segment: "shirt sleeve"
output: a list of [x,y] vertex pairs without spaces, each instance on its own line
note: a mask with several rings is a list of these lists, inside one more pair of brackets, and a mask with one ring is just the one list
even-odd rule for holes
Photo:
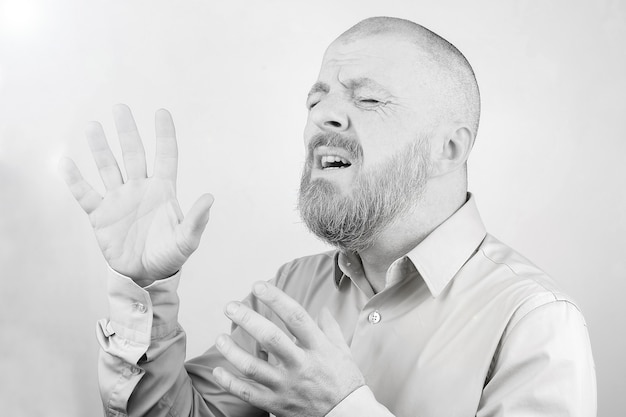
[[575,305],[564,299],[536,306],[524,313],[504,335],[493,361],[489,379],[483,390],[477,417],[560,416],[565,415],[573,417],[596,417],[596,388],[595,369],[586,325],[581,313]]
[[333,408],[325,417],[351,417],[356,416],[379,417],[394,417],[394,415],[383,405],[378,402],[370,388],[366,386],[363,386],[354,391]]
[[[214,347],[195,360],[185,363],[185,334],[177,321],[179,301],[176,292],[180,278],[180,272],[169,278],[156,281],[143,289],[130,279],[111,270],[108,275],[107,285],[110,308],[110,318],[98,321],[97,336],[100,346],[98,373],[102,400],[106,416],[166,416],[170,417],[189,416],[267,416],[266,412],[255,408],[224,391],[213,378],[212,371],[214,367],[220,366],[238,374]],[[250,337],[240,330],[233,329],[232,338],[242,346],[248,346],[251,351],[256,348]]]

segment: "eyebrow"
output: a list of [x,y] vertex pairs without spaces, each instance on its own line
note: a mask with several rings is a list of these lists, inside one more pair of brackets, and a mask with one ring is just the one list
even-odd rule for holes
[[326,93],[330,92],[330,86],[326,83],[319,81],[318,80],[311,88],[308,94],[308,97],[319,92]]
[[[343,86],[349,90],[353,91],[363,87],[369,88],[378,91],[386,93],[388,92],[382,85],[370,78],[364,77],[341,81],[340,82]],[[330,93],[330,86],[326,83],[321,81],[317,81],[311,88],[308,94],[308,97],[319,92],[324,93]]]
[[383,86],[374,80],[366,77],[351,79],[341,83],[347,88],[351,90],[355,90],[364,87],[369,88],[383,92],[387,91]]

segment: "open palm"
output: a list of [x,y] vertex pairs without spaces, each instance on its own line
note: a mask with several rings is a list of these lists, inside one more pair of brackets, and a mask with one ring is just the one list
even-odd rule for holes
[[162,109],[156,112],[156,156],[153,177],[147,177],[145,152],[129,107],[118,104],[113,110],[128,180],[124,183],[120,169],[109,147],[101,125],[95,121],[89,124],[86,134],[95,161],[107,191],[103,198],[84,179],[72,160],[65,158],[61,163],[61,171],[72,193],[84,211],[88,214],[98,242],[106,260],[114,270],[135,280],[145,282],[170,276],[179,269],[198,246],[207,222],[213,198],[209,193],[201,196],[192,207],[187,216],[183,217],[176,198],[177,146],[173,122],[170,113]]

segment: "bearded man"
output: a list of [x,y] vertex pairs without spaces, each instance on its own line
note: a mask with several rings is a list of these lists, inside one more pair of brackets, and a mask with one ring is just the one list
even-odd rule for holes
[[75,165],[68,159],[61,165],[70,189],[90,218],[103,253],[112,270],[109,279],[110,318],[100,322],[98,335],[101,348],[99,376],[106,415],[195,416],[396,416],[593,416],[597,406],[594,368],[586,326],[579,309],[539,268],[485,232],[472,195],[467,192],[466,162],[476,136],[480,111],[479,92],[472,69],[463,55],[444,39],[414,22],[392,18],[370,18],[355,25],[330,45],[307,101],[309,115],[304,135],[307,155],[298,202],[303,220],[315,234],[336,247],[335,251],[297,259],[281,267],[272,282],[257,282],[244,302],[230,302],[224,310],[234,324],[230,335],[221,335],[206,353],[185,363],[185,335],[177,323],[178,300],[176,291],[183,263],[197,247],[208,218],[212,195],[201,196],[184,219],[175,198],[176,143],[172,119],[166,110],[157,111],[157,155],[153,177],[147,177],[143,147],[129,108],[120,104],[114,111],[128,178],[124,181],[99,124],[91,123],[87,136],[107,192],[102,198],[83,180]]

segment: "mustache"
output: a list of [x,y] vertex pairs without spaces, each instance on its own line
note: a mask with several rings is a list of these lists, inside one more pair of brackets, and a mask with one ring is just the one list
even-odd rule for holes
[[353,161],[362,159],[363,151],[361,146],[357,139],[335,132],[322,132],[324,133],[319,133],[313,136],[308,145],[308,156],[311,160],[315,149],[321,146],[341,148],[347,151]]

